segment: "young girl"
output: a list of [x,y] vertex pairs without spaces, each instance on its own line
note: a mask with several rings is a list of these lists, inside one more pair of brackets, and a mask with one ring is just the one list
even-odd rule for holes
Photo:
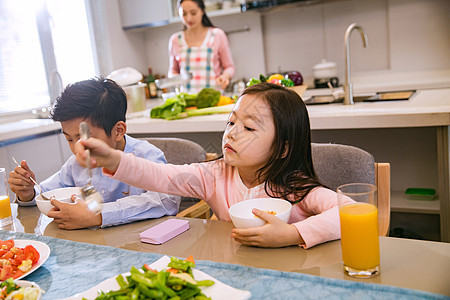
[[282,198],[292,202],[293,206],[289,224],[266,212],[254,209],[254,214],[268,222],[262,227],[243,229],[233,229],[231,236],[237,241],[244,244],[263,247],[280,247],[292,245],[299,245],[308,248],[320,243],[340,238],[339,218],[336,193],[326,188],[320,184],[315,174],[312,162],[310,129],[308,113],[302,100],[295,92],[275,84],[262,83],[247,88],[239,99],[230,115],[223,137],[223,158],[215,161],[188,165],[162,165],[143,160],[113,149],[96,139],[81,140],[76,146],[77,160],[84,165],[86,158],[85,149],[89,147],[92,157],[92,165],[103,166],[103,171],[116,179],[147,189],[165,193],[200,198],[205,200],[220,220],[231,221],[228,210],[235,203],[249,199],[263,197]]
[[210,20],[205,13],[205,5],[203,0],[177,0],[177,6],[179,11],[179,15],[184,27],[183,30],[175,33],[170,37],[169,44],[170,65],[168,75],[170,77],[177,75],[184,71],[192,73],[193,77],[185,87],[187,92],[192,93],[197,93],[202,89],[206,87],[210,87],[223,90],[227,87],[231,79],[234,75],[235,69],[227,36],[222,29],[214,27]]

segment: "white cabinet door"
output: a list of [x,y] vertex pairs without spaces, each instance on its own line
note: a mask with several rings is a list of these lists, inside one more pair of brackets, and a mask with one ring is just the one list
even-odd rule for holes
[[122,25],[123,29],[128,29],[146,27],[159,26],[168,24],[171,16],[171,5],[170,0],[119,0],[119,5],[122,21]]
[[[39,182],[45,179],[59,170],[64,162],[61,153],[61,144],[59,138],[60,133],[43,136],[29,139],[22,142],[16,143],[6,146],[6,156],[10,158],[14,156],[19,163],[23,160],[26,160],[31,170],[35,173],[36,179]],[[11,159],[10,167],[14,167],[14,164]]]

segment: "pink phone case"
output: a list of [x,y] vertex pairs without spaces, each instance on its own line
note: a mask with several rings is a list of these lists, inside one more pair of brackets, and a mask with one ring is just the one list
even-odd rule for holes
[[185,231],[189,229],[189,221],[185,220],[175,219],[169,219],[144,231],[140,234],[140,238],[142,242],[154,244],[161,244],[171,239]]

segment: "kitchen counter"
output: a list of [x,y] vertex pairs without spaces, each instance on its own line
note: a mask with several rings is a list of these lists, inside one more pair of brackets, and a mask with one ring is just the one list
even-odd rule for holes
[[[323,129],[347,129],[370,128],[390,128],[413,127],[444,126],[450,125],[450,88],[442,89],[419,90],[407,101],[395,101],[363,102],[348,106],[341,104],[307,105],[310,118],[312,130]],[[151,119],[147,117],[133,118],[127,121],[128,133],[135,134],[198,132],[222,132],[225,127],[228,115],[223,113],[218,115],[200,116],[179,120],[168,121],[160,119]]]
[[[450,125],[450,88],[436,89],[418,90],[408,101],[395,101],[363,102],[348,106],[341,104],[307,105],[310,118],[312,130],[327,129],[387,128],[413,127],[446,126]],[[127,121],[128,128],[127,133],[133,134],[172,133],[195,132],[222,132],[225,127],[228,115],[222,114],[192,117],[184,119],[169,121],[161,119],[149,119],[150,108],[146,111],[132,115]],[[47,119],[28,119],[0,125],[0,142],[30,135],[53,131],[60,129],[60,124]],[[158,100],[151,100],[154,107]]]

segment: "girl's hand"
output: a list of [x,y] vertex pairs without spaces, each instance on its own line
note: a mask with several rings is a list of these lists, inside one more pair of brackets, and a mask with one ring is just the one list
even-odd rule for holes
[[119,165],[121,156],[120,151],[112,148],[103,141],[99,139],[91,138],[87,139],[80,139],[75,145],[74,150],[77,160],[82,166],[86,167],[87,153],[86,149],[89,149],[91,158],[91,167],[94,168],[99,167],[103,167],[109,172],[113,174],[117,169]]
[[247,245],[262,247],[281,247],[293,245],[298,245],[304,243],[303,239],[294,225],[285,223],[275,216],[258,209],[253,209],[252,212],[258,217],[264,219],[267,223],[260,227],[240,229],[233,228],[231,236],[237,242]]
[[230,78],[229,75],[225,74],[222,74],[216,78],[216,82],[220,87],[223,90],[227,87],[230,82]]

